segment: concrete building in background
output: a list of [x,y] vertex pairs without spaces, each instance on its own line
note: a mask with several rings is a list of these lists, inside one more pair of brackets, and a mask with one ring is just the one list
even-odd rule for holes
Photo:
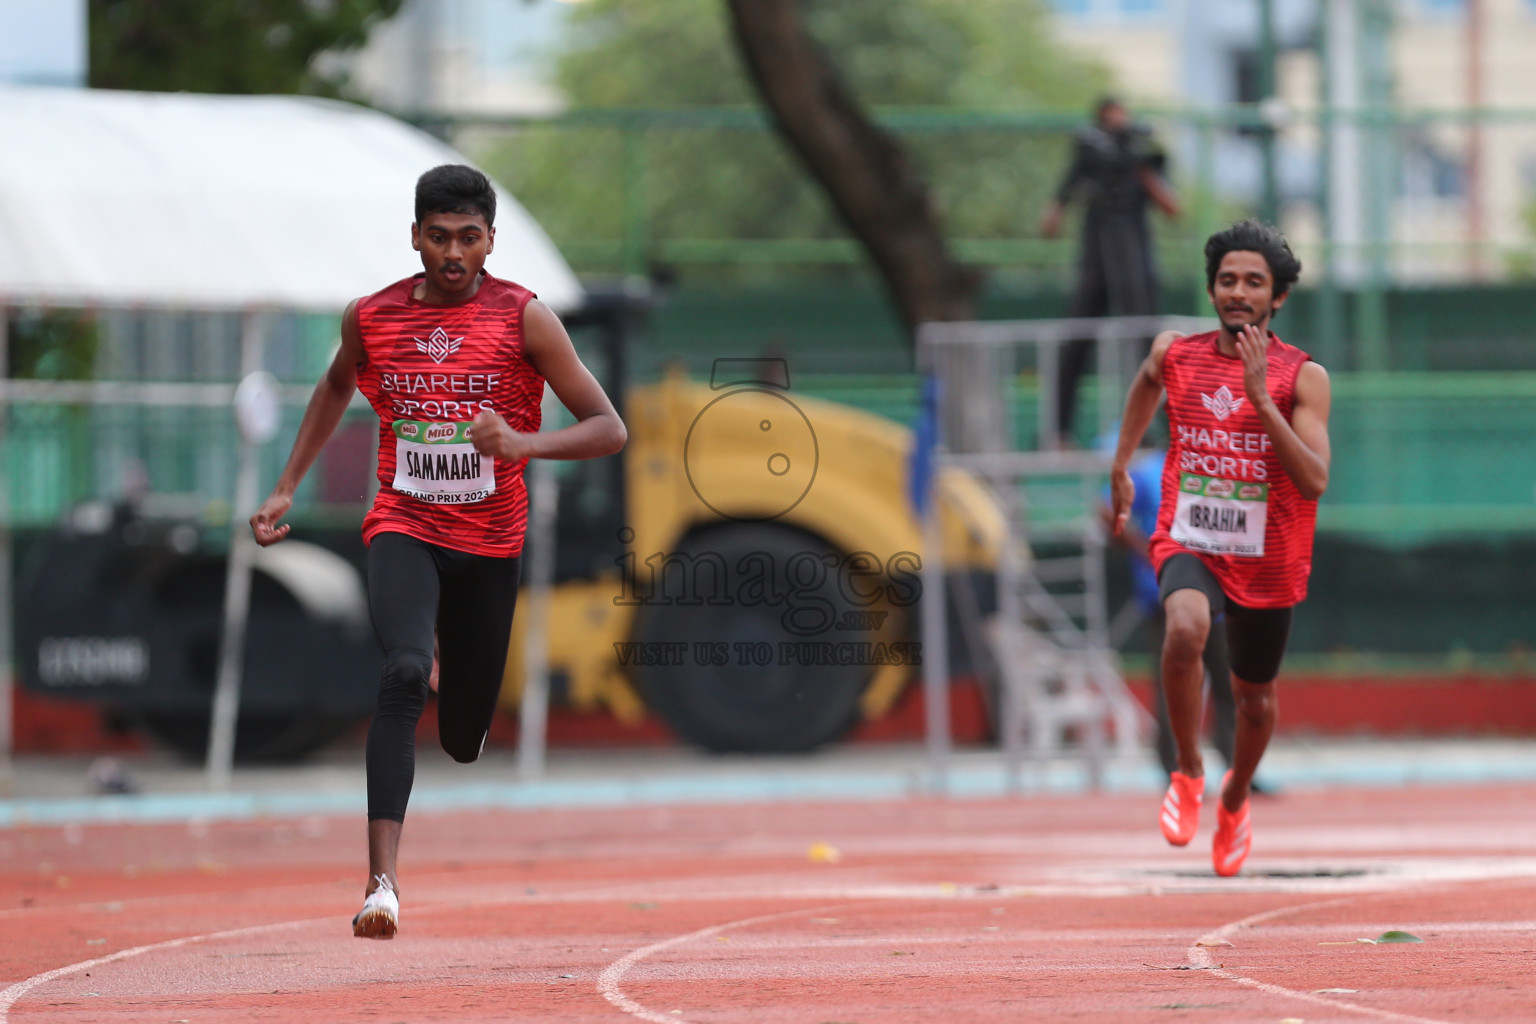
[[[1536,115],[1536,76],[1530,68],[1536,49],[1536,3],[1531,0],[1417,0],[1399,19],[1392,49],[1392,74],[1396,100],[1407,108],[1483,107],[1528,113],[1526,117],[1489,119],[1479,127],[1442,123],[1416,130],[1403,146],[1404,201],[1419,208],[1405,211],[1442,241],[1469,237],[1496,247],[1531,243],[1536,225]],[[1496,276],[1505,270],[1497,252],[1478,262],[1475,276]]]
[[0,0],[0,83],[80,87],[86,85],[88,61],[87,0]]
[[[1131,100],[1160,106],[1210,108],[1261,100],[1259,3],[1255,0],[1229,0],[1219,3],[1203,3],[1198,0],[1055,0],[1059,31],[1069,44],[1109,65],[1119,86]],[[1217,186],[1224,195],[1248,201],[1258,199],[1262,176],[1260,150],[1254,139],[1230,134],[1218,138],[1212,161]],[[1276,46],[1282,63],[1313,46],[1318,0],[1273,0]],[[1316,188],[1311,155],[1285,147],[1279,162],[1282,195],[1307,195]],[[1196,155],[1193,138],[1185,138],[1180,148],[1187,174]]]
[[[1372,106],[1448,110],[1482,106],[1536,111],[1536,79],[1523,66],[1536,51],[1536,0],[1267,0],[1274,16],[1276,137],[1273,181],[1282,223],[1305,249],[1329,241],[1341,284],[1384,278],[1426,281],[1498,277],[1517,264],[1532,240],[1527,213],[1536,211],[1536,120],[1502,119],[1480,127],[1447,119],[1378,131],[1345,116],[1324,132],[1316,114],[1326,104],[1343,111]],[[398,16],[376,30],[367,48],[345,58],[356,89],[381,108],[407,114],[465,115],[557,113],[565,102],[551,83],[552,59],[572,4],[566,0],[408,0]],[[1134,104],[1171,108],[1220,108],[1263,96],[1259,0],[1048,0],[1063,41],[1111,67],[1123,95]],[[1253,132],[1215,131],[1202,140],[1194,130],[1169,127],[1177,178],[1208,181],[1222,200],[1258,208],[1265,193],[1265,152],[1261,138]]]
[[398,15],[374,31],[366,47],[339,60],[349,69],[353,88],[377,106],[401,114],[469,115],[480,114],[540,115],[556,112],[563,106],[563,99],[551,84],[553,52],[570,6],[566,0],[407,0]]
[[[1527,68],[1536,47],[1536,0],[1267,0],[1274,13],[1277,142],[1274,166],[1282,223],[1305,248],[1331,241],[1344,282],[1378,274],[1404,280],[1480,279],[1536,271],[1532,226],[1536,221],[1536,78]],[[362,51],[325,59],[345,65],[359,94],[378,107],[406,115],[543,115],[560,111],[565,101],[551,82],[553,61],[573,0],[407,0],[399,15],[378,28]],[[1210,108],[1255,101],[1261,95],[1259,13],[1266,0],[1047,0],[1063,41],[1111,68],[1124,98],[1137,107]],[[85,86],[88,67],[87,0],[0,0],[0,83]],[[1195,131],[1165,125],[1174,153],[1173,174],[1184,182],[1208,180],[1222,199],[1256,207],[1264,190],[1264,149],[1253,133],[1216,132],[1202,141]],[[1376,106],[1448,112],[1483,106],[1506,112],[1479,123],[1443,115],[1384,130],[1338,118],[1325,135],[1316,116],[1326,101],[1340,111]]]
[[[330,65],[348,68],[357,91],[374,105],[393,112],[449,114],[495,113],[542,114],[559,110],[563,100],[549,84],[549,53],[559,34],[570,4],[566,0],[407,0],[399,14],[375,30],[367,46],[354,54],[321,58]],[[0,84],[84,87],[88,79],[89,48],[87,0],[0,0]]]
[[[1329,238],[1337,247],[1337,267],[1346,283],[1377,273],[1418,281],[1497,277],[1527,262],[1536,210],[1536,116],[1496,118],[1478,126],[1466,119],[1440,116],[1380,132],[1346,120],[1334,122],[1327,147],[1315,113],[1329,100],[1337,110],[1390,105],[1402,110],[1460,111],[1477,106],[1536,113],[1536,76],[1529,73],[1530,54],[1536,53],[1536,0],[1272,0],[1278,57],[1276,69],[1277,173],[1283,224],[1304,246]],[[1259,0],[1050,0],[1063,40],[1110,66],[1131,102],[1174,108],[1205,107],[1258,100]],[[1250,204],[1259,196],[1262,168],[1256,140],[1222,132],[1210,152],[1211,177],[1222,197]],[[1185,132],[1178,147],[1179,175],[1194,176],[1198,153],[1192,133]],[[1376,256],[1375,239],[1393,244],[1391,257]]]

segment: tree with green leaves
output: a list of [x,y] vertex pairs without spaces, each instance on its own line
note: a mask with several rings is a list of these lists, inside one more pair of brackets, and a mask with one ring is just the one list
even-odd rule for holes
[[242,94],[260,93],[341,95],[345,81],[316,71],[315,58],[322,53],[340,53],[363,46],[372,28],[397,13],[403,0],[89,0],[89,85],[100,88]]
[[[648,238],[695,241],[828,239],[849,237],[848,213],[810,178],[778,138],[759,129],[699,122],[629,134],[611,126],[531,128],[483,155],[490,168],[510,186],[580,266],[594,267],[597,247],[584,243],[623,237],[640,211]],[[855,109],[925,108],[1010,111],[1022,109],[1086,109],[1109,84],[1105,70],[1055,45],[1044,5],[1034,0],[792,0],[806,31]],[[742,108],[758,101],[761,78],[742,58],[731,4],[723,0],[589,0],[574,9],[564,51],[557,56],[555,78],[576,112],[607,109]],[[924,183],[937,226],[949,237],[1013,239],[1031,233],[1065,157],[1064,138],[969,130],[904,134],[898,140],[915,180]]]
[[[375,26],[397,13],[403,0],[88,0],[89,83],[92,87],[129,90],[248,94],[301,93],[337,96],[345,91],[345,80],[321,75],[314,67],[320,53],[340,53],[362,46]],[[98,341],[98,325],[90,316],[71,310],[49,310],[10,315],[10,376],[82,379],[92,376]]]
[[800,0],[728,0],[737,45],[750,75],[779,132],[810,175],[819,183],[844,225],[857,238],[884,281],[894,305],[910,328],[926,321],[973,319],[981,275],[957,261],[948,246],[927,185],[898,141],[870,119],[809,30]]

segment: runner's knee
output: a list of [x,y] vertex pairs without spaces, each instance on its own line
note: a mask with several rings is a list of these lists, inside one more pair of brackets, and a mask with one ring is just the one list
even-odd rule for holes
[[444,750],[458,763],[474,763],[482,752],[487,733],[481,733],[477,736],[440,734],[440,742]]
[[380,708],[414,708],[419,711],[425,703],[427,686],[433,663],[432,653],[402,649],[388,652],[385,657],[380,693]]
[[1204,595],[1197,592],[1189,592],[1198,596],[1199,600],[1182,601],[1173,599],[1179,594],[1172,595],[1166,605],[1166,622],[1164,644],[1174,655],[1182,657],[1193,656],[1197,658],[1203,653],[1211,626],[1208,605],[1204,603]]
[[1270,718],[1274,713],[1276,704],[1272,684],[1240,684],[1234,690],[1234,700],[1236,712],[1250,723],[1261,724]]

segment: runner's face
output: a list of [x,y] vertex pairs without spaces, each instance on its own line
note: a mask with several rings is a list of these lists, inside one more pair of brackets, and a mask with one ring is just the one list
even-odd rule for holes
[[1268,321],[1284,302],[1284,295],[1278,301],[1273,298],[1273,276],[1266,260],[1260,253],[1251,251],[1234,251],[1226,254],[1219,266],[1209,293],[1214,307],[1224,328],[1234,334],[1246,326],[1252,325],[1267,331]]
[[413,247],[420,252],[429,292],[440,297],[457,296],[474,287],[488,254],[493,250],[494,228],[488,228],[483,217],[477,214],[430,213],[412,227]]

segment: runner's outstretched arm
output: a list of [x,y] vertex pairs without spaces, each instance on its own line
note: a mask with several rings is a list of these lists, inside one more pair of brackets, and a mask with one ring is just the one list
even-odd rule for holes
[[529,301],[524,314],[524,336],[529,360],[549,384],[556,395],[577,420],[576,424],[556,430],[527,433],[513,431],[497,413],[481,413],[473,424],[472,440],[479,452],[503,459],[585,459],[609,455],[621,450],[627,439],[627,430],[602,387],[579,358],[568,335],[557,316],[539,300]]
[[1155,338],[1150,351],[1129,388],[1122,418],[1119,441],[1111,471],[1112,519],[1112,535],[1119,536],[1124,530],[1134,501],[1135,487],[1129,475],[1128,466],[1131,459],[1150,425],[1164,391],[1161,368],[1168,349],[1181,335],[1172,331],[1164,331]]
[[356,305],[354,300],[342,315],[341,344],[330,366],[316,386],[306,410],[288,460],[271,494],[251,518],[250,523],[257,543],[265,547],[283,539],[289,532],[289,524],[277,524],[291,507],[294,492],[332,434],[350,402],[357,383],[357,367],[362,352]]
[[1276,456],[1304,499],[1317,500],[1328,487],[1331,455],[1328,427],[1331,399],[1330,381],[1324,368],[1310,360],[1302,366],[1295,383],[1295,399],[1290,422],[1283,416],[1267,390],[1267,336],[1256,327],[1248,326],[1239,332],[1236,342],[1239,355],[1243,362],[1245,390],[1275,448]]

